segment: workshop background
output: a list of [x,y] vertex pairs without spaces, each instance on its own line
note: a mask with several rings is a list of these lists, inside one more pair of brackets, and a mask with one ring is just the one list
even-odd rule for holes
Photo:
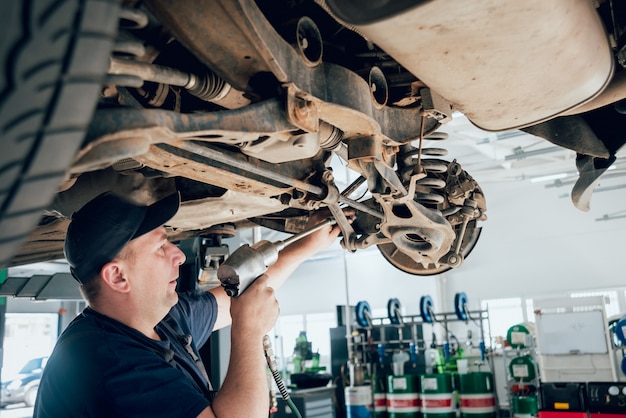
[[[272,335],[281,372],[289,385],[297,374],[318,377],[291,389],[305,416],[371,416],[443,418],[461,415],[467,418],[503,416],[555,418],[561,416],[580,418],[596,413],[626,418],[626,370],[621,370],[625,347],[617,339],[625,330],[609,326],[626,316],[626,284],[624,244],[626,233],[626,180],[622,155],[597,185],[588,213],[575,208],[569,196],[576,173],[573,153],[519,132],[504,135],[479,132],[461,119],[447,127],[451,136],[446,146],[481,186],[487,199],[487,218],[478,244],[461,267],[432,277],[411,276],[391,266],[375,248],[348,253],[337,244],[304,263],[278,292],[282,314]],[[80,300],[40,301],[7,297],[0,305],[6,312],[2,372],[3,381],[32,358],[47,356],[58,334],[85,305]],[[552,350],[550,339],[557,335],[572,344],[558,360],[571,355],[571,361],[551,366],[555,359],[542,358],[537,346]],[[228,350],[228,335],[217,335],[212,350],[219,353],[219,362],[211,362],[212,376],[224,376]],[[397,389],[376,387],[377,374],[408,376],[407,367],[417,370],[417,380],[406,379]],[[571,325],[575,331],[556,332],[553,324],[544,325],[543,334],[534,311],[558,314],[563,326]],[[482,403],[480,409],[463,402],[463,391],[458,390],[467,375],[486,379],[487,384],[472,382],[471,395]],[[22,274],[47,274],[51,270],[68,271],[61,262],[22,267]],[[448,409],[424,410],[431,396],[454,399]],[[235,238],[226,240],[232,253],[240,244],[253,241],[253,231],[244,231]],[[292,416],[279,399],[275,416]],[[263,239],[280,239],[281,233],[258,231]],[[458,377],[449,384],[436,379],[449,374]],[[400,361],[406,365],[397,375],[391,368]],[[569,324],[566,313],[580,314]],[[351,182],[342,178],[340,168],[335,170],[338,181]],[[528,337],[513,343],[509,340],[520,335]],[[423,386],[435,382],[434,393]],[[364,386],[372,397],[362,398]],[[460,359],[464,369],[462,375],[456,363]],[[576,345],[590,339],[589,345]]]

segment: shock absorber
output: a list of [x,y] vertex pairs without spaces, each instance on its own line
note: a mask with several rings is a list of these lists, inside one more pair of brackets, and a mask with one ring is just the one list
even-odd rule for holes
[[[107,84],[126,87],[141,88],[146,80],[159,85],[156,92],[149,102],[151,106],[160,107],[165,100],[170,86],[182,87],[191,94],[202,100],[218,104],[224,108],[233,109],[248,105],[251,101],[244,97],[243,93],[235,89],[223,79],[211,71],[207,70],[201,73],[186,72],[166,66],[153,64],[153,54],[156,58],[156,51],[147,55],[147,49],[141,41],[130,39],[116,41],[113,51],[113,56],[110,61]],[[148,17],[143,11],[129,7],[122,9],[120,21],[120,29],[127,31],[140,29],[148,25]]]
[[[435,157],[443,157],[447,155],[447,150],[440,148],[416,148],[409,144],[401,147],[398,153],[398,171],[403,183],[408,185],[411,181],[415,182],[413,200],[433,210],[437,210],[442,216],[449,220],[455,232],[456,237],[454,243],[448,252],[438,261],[455,268],[463,263],[462,244],[469,222],[476,218],[478,204],[471,196],[464,199],[459,202],[460,196],[451,196],[452,191],[448,189],[448,179],[457,179],[464,173],[459,164],[454,161],[450,163]],[[447,138],[447,133],[436,133],[424,139],[442,140]],[[435,158],[423,158],[425,156]]]

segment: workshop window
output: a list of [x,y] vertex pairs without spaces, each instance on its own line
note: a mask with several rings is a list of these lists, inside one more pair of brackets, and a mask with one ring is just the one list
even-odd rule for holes
[[284,315],[279,317],[274,330],[275,351],[277,356],[281,357],[285,368],[289,369],[292,359],[297,338],[301,331],[305,331],[313,353],[319,353],[320,357],[319,366],[325,366],[328,372],[330,369],[330,336],[329,329],[336,327],[336,313],[318,313],[314,314]]
[[525,299],[526,311],[525,322],[535,322],[535,317],[533,300],[531,299]]
[[331,352],[330,339],[330,329],[336,326],[336,313],[320,313],[318,314],[310,314],[306,315],[306,328],[308,340],[312,343],[312,348],[313,352],[319,352],[320,356],[320,366],[325,366],[327,371],[330,371],[330,356]]
[[501,337],[505,338],[509,328],[520,323],[524,322],[524,316],[521,298],[504,298],[502,299],[490,299],[481,301],[481,309],[488,311],[492,339],[495,340],[491,343],[495,345],[496,341]]
[[620,310],[618,294],[616,290],[600,290],[598,291],[576,292],[569,293],[571,298],[577,298],[588,297],[601,296],[605,297],[605,312],[607,318],[620,314],[621,310]]
[[51,353],[57,338],[58,322],[58,314],[36,313],[7,313],[5,317],[4,350],[0,354],[3,354],[4,360],[1,372],[3,377],[9,376],[15,374],[25,363],[33,358],[47,356]]
[[304,330],[304,315],[281,315],[277,321],[273,331],[275,335],[275,354],[279,357],[287,364],[290,358],[293,354],[296,339],[300,332],[300,331]]

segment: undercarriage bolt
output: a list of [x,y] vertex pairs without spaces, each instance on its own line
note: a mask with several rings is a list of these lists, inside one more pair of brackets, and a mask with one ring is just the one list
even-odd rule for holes
[[464,205],[461,210],[461,216],[465,217],[472,218],[475,216],[478,205],[476,201],[472,199],[469,198],[464,200]]
[[460,266],[463,262],[463,256],[459,253],[457,253],[452,251],[444,255],[440,260],[440,262],[454,268]]

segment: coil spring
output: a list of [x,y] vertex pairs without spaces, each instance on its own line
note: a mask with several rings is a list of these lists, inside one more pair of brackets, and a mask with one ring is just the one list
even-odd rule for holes
[[[146,50],[143,44],[139,41],[118,37],[115,42],[112,49],[112,56],[127,59],[134,59],[146,56]],[[135,30],[145,28],[148,23],[148,18],[147,14],[140,10],[128,7],[123,7],[120,12],[119,19],[120,35],[124,29],[129,30]],[[143,80],[135,75],[127,74],[107,74],[105,84],[111,86],[119,86],[139,88],[143,85]]]
[[[436,175],[448,172],[448,165],[438,159],[426,159],[422,158],[418,161],[420,150],[411,145],[406,145],[400,148],[398,155],[398,164],[400,177],[403,183],[407,184],[413,175],[423,171],[426,175],[425,177],[416,181],[416,189],[414,200],[425,204],[436,205],[444,202],[444,196],[436,191],[445,188],[446,182]],[[447,149],[431,147],[422,149],[421,156],[442,157],[448,154]],[[444,132],[436,132],[424,138],[425,140],[444,140],[448,138],[448,134]]]
[[127,29],[141,29],[145,28],[148,24],[149,20],[147,14],[140,10],[133,8],[127,7],[123,7],[120,13],[120,28]]
[[319,131],[320,135],[320,148],[327,150],[333,150],[337,148],[340,144],[344,133],[338,128],[332,125],[322,121],[320,121]]
[[[119,21],[119,26],[120,30],[136,30],[145,28],[148,24],[149,19],[146,13],[140,10],[128,7],[123,7],[120,12]],[[145,48],[141,42],[123,39],[117,39],[113,47],[113,53],[116,56],[131,57],[133,58],[142,57],[146,54]]]
[[[191,94],[205,101],[212,101],[221,100],[230,90],[230,86],[220,77],[209,71],[199,75],[185,72],[172,68],[150,64],[151,59],[145,59],[148,53],[142,42],[131,39],[119,39],[114,45],[112,54],[111,69],[115,74],[108,73],[107,84],[128,87],[139,88],[143,86],[144,81],[150,81],[163,85],[183,87]],[[140,10],[128,8],[124,8],[120,15],[120,29],[137,30],[148,25],[148,16]],[[155,97],[155,101],[149,104],[158,107],[162,105],[167,96],[168,89],[163,87]]]

